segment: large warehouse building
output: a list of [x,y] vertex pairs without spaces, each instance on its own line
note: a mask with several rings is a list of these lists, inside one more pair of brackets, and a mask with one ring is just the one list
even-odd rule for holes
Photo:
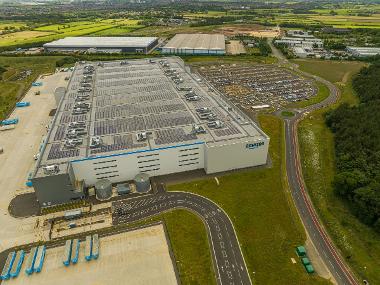
[[45,52],[69,52],[86,51],[101,52],[118,53],[122,52],[131,53],[147,53],[155,47],[158,43],[158,37],[66,37],[66,38],[57,40],[43,45]]
[[225,39],[223,34],[176,34],[162,49],[162,53],[167,54],[199,54],[222,55],[226,53]]
[[199,169],[203,169],[207,174],[266,164],[269,140],[259,127],[244,114],[226,101],[197,76],[189,72],[182,60],[176,57],[161,59],[145,59],[111,62],[77,63],[67,89],[58,89],[56,93],[58,107],[39,157],[32,181],[38,199],[42,206],[58,204],[81,198],[85,195],[84,188],[93,186],[98,181],[106,179],[113,183],[133,180],[136,175],[148,174],[150,177]]
[[352,55],[356,57],[361,57],[361,58],[374,56],[379,55],[380,55],[380,48],[376,47],[347,47],[346,50]]

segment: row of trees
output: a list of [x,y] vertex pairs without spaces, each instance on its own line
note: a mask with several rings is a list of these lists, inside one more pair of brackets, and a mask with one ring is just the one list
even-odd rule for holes
[[326,120],[327,124],[334,133],[336,156],[336,160],[337,172],[335,176],[333,185],[337,194],[343,197],[348,201],[353,212],[363,222],[373,227],[376,231],[380,232],[380,80],[380,60],[373,63],[368,67],[361,70],[359,74],[353,79],[353,87],[360,100],[360,104],[357,106],[342,105],[335,110],[327,114]]

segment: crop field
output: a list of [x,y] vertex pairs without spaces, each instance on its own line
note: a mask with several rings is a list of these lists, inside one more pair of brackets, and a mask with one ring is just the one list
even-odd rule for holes
[[12,27],[17,28],[23,27],[27,25],[25,22],[14,22],[0,21],[0,31],[2,31],[6,28]]
[[221,11],[207,11],[209,12],[195,13],[187,13],[183,14],[184,17],[189,19],[206,18],[214,18],[229,15],[228,13]]
[[107,20],[85,21],[69,22],[69,23],[41,26],[30,31],[25,31],[6,34],[0,36],[0,47],[20,45],[34,43],[43,43],[66,37],[71,37],[88,35],[105,36],[125,35],[144,26],[138,24],[139,20],[119,19],[105,19]]
[[0,46],[9,45],[15,45],[21,42],[23,43],[26,39],[29,40],[36,40],[39,38],[45,37],[53,34],[53,33],[46,31],[21,31],[19,32],[12,33],[1,35],[0,36]]

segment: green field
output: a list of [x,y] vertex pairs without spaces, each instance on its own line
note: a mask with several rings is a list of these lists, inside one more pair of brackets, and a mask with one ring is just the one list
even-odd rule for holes
[[297,60],[292,60],[292,62],[298,64],[300,69],[306,72],[317,75],[326,79],[331,82],[335,83],[337,82],[341,82],[345,83],[351,74],[358,72],[365,64],[361,62],[343,61],[314,60],[295,59]]
[[[338,197],[334,193],[331,183],[335,172],[334,151],[334,143],[332,134],[325,124],[324,117],[325,110],[320,110],[312,113],[309,117],[301,122],[299,126],[299,137],[301,161],[303,162],[303,174],[309,193],[324,224],[330,234],[348,262],[354,270],[362,279],[366,279],[372,284],[380,284],[380,276],[379,272],[380,264],[380,235],[375,233],[372,229],[366,226],[356,219],[350,212],[346,204]],[[342,93],[340,103],[345,102],[351,104],[355,104],[359,101],[353,94],[350,82],[350,76],[345,84],[340,86]],[[342,74],[347,70],[345,66],[342,66],[342,70],[338,73]]]
[[12,33],[4,35],[0,35],[0,47],[22,45],[36,43],[43,43],[66,37],[82,36],[87,35],[108,36],[125,35],[144,26],[138,24],[138,20],[120,19],[105,19],[107,20],[84,21],[69,22],[67,23],[41,26],[32,30]]
[[281,116],[289,118],[294,116],[295,114],[293,112],[289,111],[282,111],[281,114]]
[[[14,106],[18,100],[30,86],[33,81],[42,73],[48,73],[54,71],[55,67],[55,62],[62,57],[53,57],[46,56],[42,57],[0,57],[0,65],[8,70],[2,75],[2,80],[0,80],[0,119],[4,119],[7,114]],[[22,80],[17,80],[18,75],[25,70],[31,70],[33,74]]]
[[315,284],[330,284],[329,282],[314,275],[308,275],[300,263],[292,264],[291,258],[297,259],[295,252],[295,246],[305,243],[305,233],[291,200],[290,193],[286,191],[284,156],[283,125],[282,121],[272,116],[261,116],[260,121],[264,130],[271,138],[270,151],[273,167],[238,172],[219,177],[219,186],[213,178],[176,185],[169,185],[169,191],[187,191],[199,194],[209,198],[214,201],[226,211],[234,224],[252,280],[254,284],[290,284],[294,285]]

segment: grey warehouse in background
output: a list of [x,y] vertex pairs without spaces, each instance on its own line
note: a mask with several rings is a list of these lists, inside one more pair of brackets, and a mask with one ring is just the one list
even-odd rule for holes
[[361,58],[374,56],[379,55],[380,55],[380,48],[378,47],[350,47],[350,46],[346,48],[347,52],[356,57],[361,57]]
[[146,54],[154,48],[158,43],[158,37],[66,37],[66,38],[57,40],[43,45],[45,52],[76,52],[80,51],[84,52],[86,51],[91,52],[121,53],[119,52],[132,53],[142,53]]
[[202,169],[208,174],[266,164],[269,141],[269,137],[248,117],[212,88],[197,75],[190,72],[181,59],[177,57],[168,58],[129,60],[106,62],[77,63],[69,82],[67,89],[57,88],[55,96],[57,103],[57,111],[44,141],[32,180],[38,201],[44,207],[65,203],[85,197],[87,189],[94,186],[100,199],[107,199],[111,194],[109,185],[131,181],[135,182],[137,192],[142,193],[150,190],[149,177]]
[[162,53],[167,54],[186,54],[190,55],[194,54],[205,55],[224,55],[226,52],[225,42],[225,38],[223,34],[176,34],[162,49]]

